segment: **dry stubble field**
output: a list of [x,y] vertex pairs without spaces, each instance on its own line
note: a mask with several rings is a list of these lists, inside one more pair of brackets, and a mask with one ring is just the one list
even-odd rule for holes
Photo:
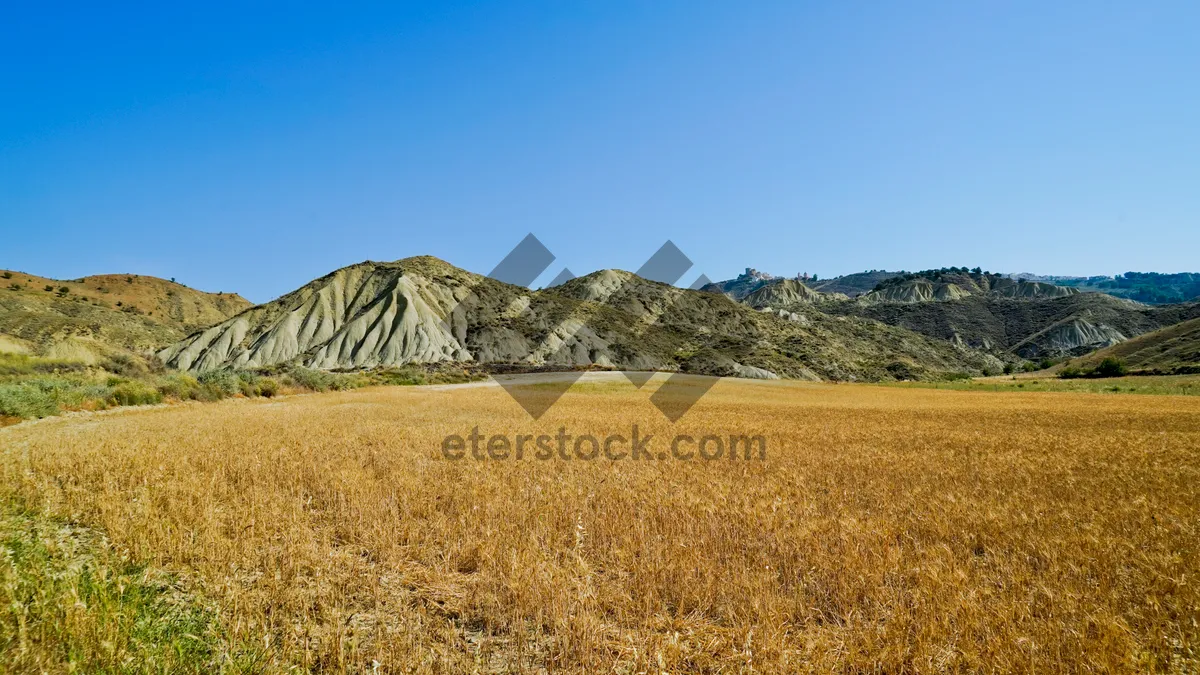
[[[28,507],[104,532],[115,549],[180,576],[191,593],[213,605],[231,644],[258,646],[254,669],[371,672],[1097,672],[1196,671],[1199,645],[1200,398],[1040,393],[985,393],[836,385],[724,381],[674,426],[647,402],[648,391],[608,384],[583,384],[535,424],[496,386],[440,390],[394,387],[263,401],[242,400],[46,420],[0,431],[2,490]],[[659,451],[674,434],[763,434],[767,460],[446,460],[440,451],[443,436],[470,432],[627,434],[635,421]]]

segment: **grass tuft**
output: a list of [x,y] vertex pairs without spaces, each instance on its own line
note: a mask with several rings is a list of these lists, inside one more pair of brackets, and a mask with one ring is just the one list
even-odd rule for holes
[[204,673],[238,669],[249,661],[243,654],[230,654],[214,613],[191,598],[172,577],[113,553],[101,535],[67,522],[27,511],[11,500],[0,504],[0,586],[4,595],[0,608],[0,665],[5,672],[152,673]]

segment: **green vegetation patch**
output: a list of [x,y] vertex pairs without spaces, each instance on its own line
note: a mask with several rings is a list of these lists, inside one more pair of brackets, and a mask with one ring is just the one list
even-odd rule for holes
[[23,354],[0,352],[0,380],[13,376],[40,374],[54,374],[85,371],[88,367],[82,363],[56,359],[39,358]]
[[1129,372],[1124,360],[1114,357],[1106,357],[1094,366],[1085,368],[1069,365],[1060,370],[1058,376],[1062,379],[1091,378],[1111,378],[1125,376]]
[[128,354],[114,354],[95,366],[75,362],[17,354],[0,353],[0,421],[8,423],[57,415],[64,411],[105,409],[110,407],[156,404],[166,401],[216,401],[231,397],[272,397],[285,393],[340,391],[375,385],[414,385],[468,382],[486,378],[485,372],[455,364],[419,364],[350,372],[319,371],[290,364],[252,370],[225,369],[207,372],[196,377],[184,373],[166,372],[161,363]]
[[7,416],[21,418],[38,418],[57,414],[59,410],[57,402],[57,397],[53,388],[44,386],[39,382],[22,382],[11,384],[0,384],[0,416]]
[[0,503],[0,587],[5,596],[0,604],[0,672],[160,673],[201,673],[244,670],[255,657],[250,651],[230,652],[214,613],[186,593],[175,578],[113,553],[102,536],[67,522],[30,512],[11,500]]
[[969,379],[951,381],[905,382],[887,383],[883,386],[930,388],[985,392],[1066,392],[1110,394],[1187,395],[1200,395],[1200,375],[1164,375],[1156,376],[1138,375],[1110,378],[1091,378],[1061,379],[1052,375],[1045,377],[1024,377]]

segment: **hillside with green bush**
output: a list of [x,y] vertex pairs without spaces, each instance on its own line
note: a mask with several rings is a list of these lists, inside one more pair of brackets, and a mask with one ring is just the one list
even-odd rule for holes
[[1107,361],[1117,360],[1132,374],[1181,374],[1200,373],[1200,318],[1196,318],[1153,331],[1074,360],[1066,367],[1075,367],[1084,372],[1098,368]]

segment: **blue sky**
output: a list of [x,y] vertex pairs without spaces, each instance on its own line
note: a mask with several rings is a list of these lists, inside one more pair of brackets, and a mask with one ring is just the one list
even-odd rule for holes
[[747,266],[788,274],[979,265],[992,270],[1072,274],[1200,270],[1200,4],[1192,2],[624,2],[396,3],[326,7],[281,4],[9,5],[0,32],[0,266],[64,279],[107,271],[151,274],[264,302],[345,264],[429,253],[484,274],[526,233],[535,232],[558,257],[543,283],[565,265],[578,274],[604,267],[635,269],[668,237],[698,263],[689,276],[731,277]]

